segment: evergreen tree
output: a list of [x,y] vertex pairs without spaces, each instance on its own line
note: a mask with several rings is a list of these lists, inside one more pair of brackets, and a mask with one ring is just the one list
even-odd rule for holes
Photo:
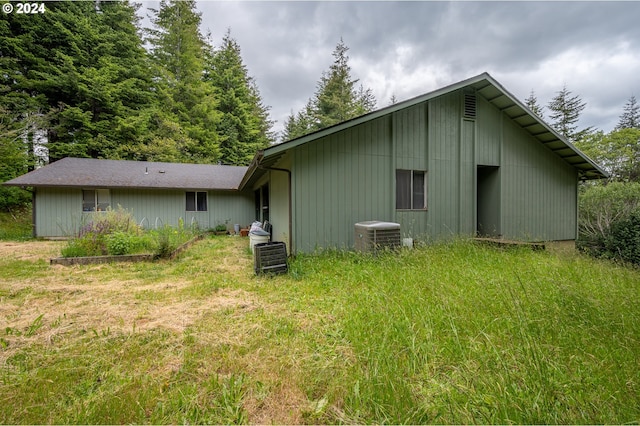
[[196,7],[194,0],[161,0],[159,10],[152,10],[152,21],[154,28],[149,31],[152,56],[156,65],[159,95],[161,99],[162,111],[156,116],[158,128],[167,127],[171,130],[169,134],[170,138],[155,138],[154,143],[164,147],[173,139],[177,146],[171,150],[179,153],[178,161],[206,163],[218,162],[219,156],[219,149],[216,129],[220,121],[213,86],[203,80],[205,65],[205,54],[208,47],[199,30],[201,19],[200,14],[195,11]]
[[269,108],[264,106],[258,89],[253,79],[248,75],[248,71],[242,60],[240,47],[228,32],[224,37],[221,47],[213,51],[209,63],[206,80],[214,86],[216,91],[216,97],[219,101],[217,109],[221,114],[221,120],[218,129],[218,134],[220,146],[220,159],[222,163],[234,165],[248,165],[257,150],[265,148],[272,142],[271,128],[273,123],[269,120],[268,113]]
[[312,100],[310,99],[302,110],[297,113],[297,114],[292,111],[290,116],[287,119],[282,136],[282,140],[284,141],[293,139],[312,132],[315,130],[315,124],[313,120],[314,111],[313,110]]
[[637,102],[635,96],[632,95],[628,101],[625,105],[623,109],[624,113],[620,116],[619,121],[615,129],[618,130],[625,129],[629,129],[633,128],[640,129],[640,106]]
[[[15,115],[10,112],[4,107],[0,106],[0,182],[4,182],[26,173],[29,169],[29,160],[21,121],[17,120]],[[30,194],[20,188],[0,186],[0,210],[9,210],[14,207],[20,206],[26,204],[30,201]]]
[[578,95],[572,96],[572,92],[569,91],[565,85],[548,104],[547,108],[551,111],[549,116],[552,121],[551,125],[562,135],[567,138],[570,142],[575,143],[583,138],[592,131],[592,126],[579,131],[577,126],[580,116],[586,105]]
[[122,144],[129,142],[130,132],[120,133],[119,123],[146,107],[152,100],[151,81],[137,26],[136,7],[125,1],[102,3],[99,8],[93,2],[47,2],[47,13],[35,15],[7,14],[6,24],[0,27],[0,47],[3,64],[8,66],[1,96],[12,112],[20,114],[20,119],[39,124],[34,131],[32,126],[22,126],[46,140],[51,161],[67,156],[94,157],[112,157]]
[[542,118],[543,116],[543,107],[538,104],[538,101],[534,91],[532,90],[530,93],[529,97],[525,100],[525,105],[534,113],[538,116]]
[[341,39],[333,52],[334,61],[328,72],[323,72],[314,95],[304,109],[295,116],[292,114],[286,122],[284,138],[293,138],[337,124],[372,111],[376,106],[376,101],[370,89],[366,89],[361,85],[357,87],[358,79],[352,79],[347,53],[349,49]]

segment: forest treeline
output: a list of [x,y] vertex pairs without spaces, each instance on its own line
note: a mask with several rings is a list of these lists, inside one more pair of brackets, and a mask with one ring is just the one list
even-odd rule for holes
[[[277,141],[268,107],[264,104],[257,83],[244,64],[240,47],[229,30],[216,47],[201,33],[201,19],[194,0],[162,0],[157,10],[148,9],[152,28],[142,28],[138,4],[127,1],[48,2],[45,13],[34,15],[6,14],[0,24],[0,173],[0,183],[44,164],[69,156],[113,159],[247,165],[257,151]],[[306,106],[309,115],[300,113],[288,121],[281,139],[289,139],[371,111],[376,105],[370,89],[355,86],[358,80],[351,78],[346,45],[340,40],[333,54],[335,63],[321,77],[317,91]],[[30,202],[29,194],[16,188],[0,188],[0,210]]]
[[[264,104],[257,83],[244,64],[239,45],[229,30],[216,46],[203,35],[195,0],[162,0],[157,10],[148,9],[152,28],[142,28],[138,4],[126,1],[99,1],[47,2],[46,13],[35,15],[5,14],[0,22],[0,183],[15,177],[43,164],[69,156],[114,159],[248,165],[256,151],[277,142],[268,106]],[[610,178],[598,184],[582,185],[580,227],[584,246],[608,256],[614,256],[618,240],[611,237],[614,232],[636,242],[638,248],[630,253],[640,253],[640,124],[640,107],[633,95],[623,107],[618,124],[609,134],[592,127],[578,128],[578,121],[587,104],[565,86],[544,106],[540,106],[533,90],[524,103],[606,171]],[[377,107],[372,91],[351,76],[347,46],[341,39],[333,52],[333,63],[321,76],[314,93],[299,112],[292,111],[284,125],[280,140],[289,140],[369,112]],[[0,210],[30,203],[30,194],[22,189],[0,187]],[[632,228],[619,228],[618,223],[625,223]]]

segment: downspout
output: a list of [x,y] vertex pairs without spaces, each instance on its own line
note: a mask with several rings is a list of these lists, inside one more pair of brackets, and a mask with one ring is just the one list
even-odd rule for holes
[[288,176],[288,210],[289,218],[288,222],[290,245],[290,255],[293,255],[294,251],[294,240],[292,230],[292,175],[291,171],[287,169],[270,167],[265,167],[258,165],[257,168],[264,170],[271,171],[275,171],[286,172]]

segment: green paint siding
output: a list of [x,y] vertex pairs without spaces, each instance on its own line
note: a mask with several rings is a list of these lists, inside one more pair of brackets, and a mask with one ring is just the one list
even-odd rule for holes
[[469,120],[462,120],[462,128],[460,146],[460,178],[459,195],[459,222],[458,233],[467,236],[474,235],[476,226],[475,191],[476,169],[474,161],[475,153],[475,130],[476,126],[475,121]]
[[244,226],[249,225],[253,220],[254,199],[250,193],[241,193],[208,191],[207,212],[186,212],[186,205],[185,190],[171,190],[157,191],[129,189],[112,190],[112,203],[113,207],[120,205],[124,208],[133,212],[137,222],[147,228],[155,228],[157,223],[159,227],[164,224],[177,226],[181,218],[187,227],[197,223],[202,230],[212,228],[219,224],[227,224],[229,230],[233,230],[233,225],[237,223]]
[[152,228],[159,227],[164,225],[177,226],[181,217],[185,225],[191,224],[185,216],[185,191],[174,190],[158,191],[153,191],[134,189],[113,189],[111,192],[111,200],[113,209],[120,206],[133,214],[137,223],[142,225],[145,228]]
[[[428,167],[428,123],[427,102],[393,113],[392,126],[393,144],[396,169],[415,170],[427,171]],[[401,224],[401,232],[404,237],[415,237],[424,236],[427,232],[428,210],[412,211],[396,210],[394,222]],[[393,206],[395,210],[395,174],[390,186]],[[427,191],[429,177],[427,172]],[[427,194],[427,202],[429,202],[429,194]]]
[[477,96],[477,165],[500,166],[500,153],[502,120],[501,118],[502,114],[498,110],[482,97]]
[[36,236],[41,237],[66,237],[74,234],[81,224],[82,220],[82,191],[77,189],[38,187],[36,191],[35,218]]
[[354,224],[361,221],[372,220],[393,220],[393,202],[389,188],[394,180],[394,176],[390,161],[391,156],[390,117],[383,117],[301,146],[294,149],[293,191],[294,205],[294,245],[298,251],[312,251],[318,247],[328,247],[349,248],[353,245]]
[[577,173],[574,169],[530,136],[522,129],[508,120],[504,120],[503,165],[501,169],[502,189],[502,220],[503,234],[505,238],[533,241],[538,240],[564,240],[576,238],[577,207],[576,202]]
[[461,97],[458,92],[448,95],[436,98],[430,101],[428,110],[429,118],[429,130],[428,205],[428,216],[427,233],[429,238],[439,238],[454,235],[459,233],[460,196],[461,192],[460,147],[461,121]]
[[[218,192],[208,191],[208,212],[186,212],[185,190],[167,190],[157,191],[133,189],[110,189],[111,205],[114,209],[119,206],[133,213],[136,222],[146,228],[153,228],[164,225],[177,226],[181,218],[186,226],[197,223],[204,230],[229,220],[229,230],[235,222],[246,226],[251,223],[253,216],[253,197],[246,193]],[[76,232],[83,223],[90,220],[93,215],[102,213],[82,213],[82,190],[78,188],[46,188],[42,187],[37,189],[36,198],[36,234],[41,237],[66,237]]]
[[410,170],[426,170],[428,157],[427,124],[427,106],[425,102],[414,107],[399,111],[393,114],[393,135],[395,147],[396,168]]

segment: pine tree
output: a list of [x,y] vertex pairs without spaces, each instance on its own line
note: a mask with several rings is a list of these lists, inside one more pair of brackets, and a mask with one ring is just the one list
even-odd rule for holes
[[169,138],[164,138],[160,135],[153,141],[161,146],[168,145],[173,138],[181,161],[203,163],[217,162],[219,158],[219,149],[216,129],[220,122],[220,115],[216,109],[216,101],[213,87],[203,80],[205,65],[205,55],[208,47],[199,30],[201,17],[193,0],[161,0],[159,10],[152,10],[152,21],[154,28],[149,30],[152,55],[158,72],[157,78],[163,111],[158,111],[157,122],[158,128],[164,126],[170,128]]
[[212,52],[207,71],[206,81],[210,82],[215,88],[216,97],[219,101],[217,109],[221,114],[221,120],[218,129],[218,134],[220,146],[220,161],[225,164],[236,165],[248,165],[257,150],[265,148],[271,143],[272,139],[271,129],[273,122],[269,120],[268,113],[269,108],[264,106],[255,81],[248,75],[248,71],[242,60],[240,47],[228,31],[224,37],[221,47]]
[[542,118],[543,116],[543,107],[538,104],[538,101],[534,91],[532,89],[529,96],[525,101],[525,105],[534,113],[538,116]]
[[625,129],[629,129],[633,128],[640,129],[640,105],[638,104],[634,95],[633,94],[625,105],[623,109],[624,113],[620,116],[619,121],[615,129],[618,130]]
[[287,121],[284,134],[285,140],[293,138],[337,124],[372,111],[376,106],[376,101],[370,89],[366,89],[361,85],[357,87],[358,79],[352,79],[347,53],[349,49],[341,39],[333,52],[334,61],[327,72],[323,72],[315,93],[303,110],[296,115],[291,115]]
[[[14,178],[25,173],[29,170],[29,163],[28,150],[25,144],[24,132],[22,128],[22,122],[18,120],[16,115],[12,113],[4,107],[0,106],[0,183]],[[0,210],[5,211],[28,203],[31,199],[30,194],[20,188],[0,186]]]
[[592,126],[578,131],[577,123],[579,120],[580,116],[586,105],[578,95],[572,96],[572,92],[569,91],[565,85],[548,104],[548,108],[550,112],[549,116],[552,121],[551,125],[562,135],[567,138],[570,142],[575,143],[583,138],[592,131]]
[[[33,124],[23,127],[36,136],[45,140],[51,161],[67,156],[111,158],[122,144],[128,143],[132,135],[130,131],[120,132],[119,124],[145,107],[152,101],[151,81],[142,42],[138,34],[136,8],[126,1],[102,3],[98,9],[93,2],[47,2],[47,13],[30,16],[15,14],[7,15],[7,24],[1,30],[0,42],[3,60],[8,66],[6,92],[0,94],[3,99],[11,99],[9,109],[20,114],[20,120],[26,120]],[[33,147],[29,147],[32,154],[37,150]]]

